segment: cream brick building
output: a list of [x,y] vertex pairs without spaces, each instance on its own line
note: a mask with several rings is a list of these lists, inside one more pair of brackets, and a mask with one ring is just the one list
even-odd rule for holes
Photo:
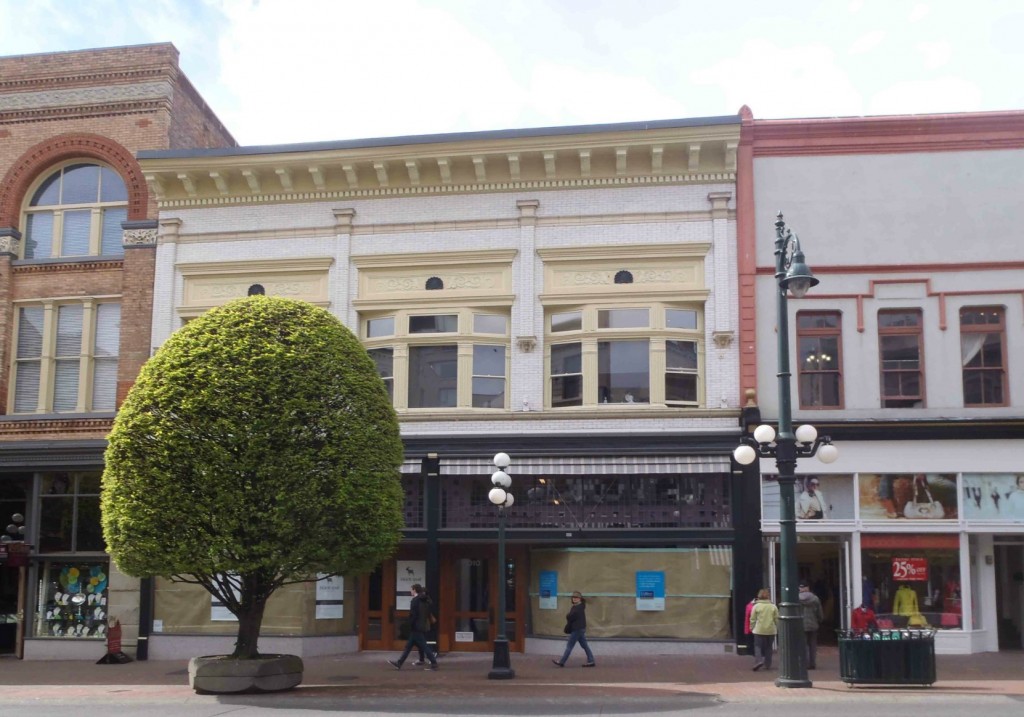
[[[343,618],[315,620],[315,589],[305,591],[300,611],[284,597],[268,607],[267,642],[303,654],[395,647],[407,575],[416,575],[439,600],[438,643],[442,650],[489,650],[498,577],[494,553],[496,517],[486,498],[494,453],[509,453],[516,505],[510,511],[509,635],[515,649],[557,649],[568,592],[591,594],[593,636],[675,640],[687,649],[724,649],[737,625],[731,586],[755,587],[760,570],[758,551],[732,550],[735,544],[757,539],[756,494],[735,484],[728,456],[737,439],[740,412],[736,234],[736,173],[740,117],[730,116],[631,124],[554,128],[221,150],[141,152],[139,162],[160,209],[152,324],[153,349],[190,318],[213,306],[255,291],[307,300],[329,309],[363,340],[391,391],[405,440],[406,534],[399,554],[371,576],[346,576]],[[160,584],[155,604],[154,656],[194,654],[195,646],[231,631],[205,603]],[[640,580],[654,581],[650,596],[636,586]]]

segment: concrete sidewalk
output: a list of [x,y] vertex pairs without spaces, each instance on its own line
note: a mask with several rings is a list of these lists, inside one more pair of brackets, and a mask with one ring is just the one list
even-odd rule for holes
[[[395,653],[371,652],[306,659],[303,684],[292,694],[312,696],[338,692],[368,698],[413,694],[429,686],[432,695],[451,699],[529,695],[533,697],[576,695],[632,697],[657,694],[707,695],[729,702],[753,702],[781,700],[827,700],[901,694],[949,698],[958,695],[972,698],[986,695],[1024,698],[1024,655],[1018,652],[988,653],[965,656],[937,656],[937,682],[932,687],[858,686],[851,689],[839,679],[838,653],[835,647],[820,647],[818,669],[809,673],[815,687],[803,691],[775,688],[778,670],[752,672],[753,658],[733,655],[709,656],[658,655],[602,657],[596,643],[597,667],[582,670],[582,654],[574,656],[564,669],[552,664],[550,656],[512,654],[516,679],[504,681],[487,680],[491,657],[485,653],[451,653],[440,658],[440,669],[434,673],[408,663],[398,672],[386,662]],[[2,660],[0,664],[0,700],[61,695],[62,699],[100,695],[126,699],[160,696],[189,695],[186,661],[149,661],[115,665],[98,665],[88,662]]]

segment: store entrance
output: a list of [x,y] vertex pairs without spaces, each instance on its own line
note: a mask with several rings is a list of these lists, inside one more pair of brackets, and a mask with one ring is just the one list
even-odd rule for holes
[[1000,650],[1024,650],[1024,544],[998,544],[994,545],[996,576],[996,592],[998,645]]
[[[848,577],[850,564],[849,541],[841,536],[810,536],[800,535],[797,547],[797,567],[798,577],[801,582],[806,581],[811,591],[821,600],[824,618],[818,632],[819,644],[836,644],[836,630],[846,628],[849,612]],[[781,595],[781,559],[779,542],[773,542],[770,558],[776,599]]]
[[7,564],[11,557],[7,551],[8,546],[3,547],[3,564],[0,564],[0,656],[10,656],[21,657],[22,631],[24,608],[23,600],[24,590],[23,584],[24,570],[18,567],[11,567]]
[[[425,551],[421,548],[403,549],[396,558],[385,562],[362,581],[360,627],[360,645],[363,650],[402,650],[406,640],[405,624],[411,597],[409,590],[413,583],[425,584],[435,603],[438,621],[427,638],[443,653],[451,651],[490,652],[497,631],[495,618],[498,603],[499,573],[495,546],[442,545],[439,588],[428,585],[425,578],[426,568]],[[526,586],[522,576],[526,574],[525,549],[509,545],[506,550],[507,573],[506,596],[507,637],[512,651],[523,651]]]

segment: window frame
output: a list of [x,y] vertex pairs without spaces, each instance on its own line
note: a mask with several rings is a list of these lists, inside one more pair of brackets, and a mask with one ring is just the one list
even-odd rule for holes
[[[51,166],[37,176],[25,194],[20,213],[20,226],[24,228],[23,239],[20,243],[18,258],[24,260],[30,238],[29,225],[29,216],[48,215],[52,216],[50,255],[27,257],[28,261],[44,260],[79,261],[100,257],[115,259],[123,258],[124,252],[122,240],[116,241],[117,250],[113,253],[102,253],[106,212],[111,209],[124,209],[123,221],[127,221],[129,205],[128,188],[123,176],[111,165],[93,158],[76,157]],[[32,205],[32,199],[41,186],[56,174],[61,173],[61,184],[65,170],[78,165],[96,166],[100,171],[100,182],[97,186],[98,201],[45,205]],[[64,255],[64,223],[65,213],[90,211],[88,243],[88,254]],[[119,178],[125,196],[123,200],[102,201],[103,169]]]
[[[843,372],[842,312],[838,310],[802,310],[795,313],[795,351],[797,370],[797,391],[800,410],[843,410],[845,406],[845,384]],[[836,356],[834,362],[835,370],[805,370],[800,348],[801,339],[810,338],[832,338],[836,339]],[[833,405],[816,405],[805,400],[803,385],[805,376],[820,376],[835,375],[837,379],[837,403]],[[802,328],[800,318],[813,316],[834,316],[836,320],[836,328]]]
[[[706,406],[706,390],[704,309],[703,302],[639,301],[629,299],[589,304],[549,304],[545,306],[544,324],[545,328],[545,409],[558,411],[622,409],[649,410],[653,408],[700,408]],[[648,401],[628,401],[601,402],[600,347],[602,343],[633,342],[647,342]],[[680,372],[667,368],[666,347],[669,341],[691,342],[694,346],[697,358],[697,370],[685,372],[697,375],[697,401],[666,401],[669,376]],[[578,405],[554,406],[554,380],[576,374],[553,374],[552,355],[554,347],[569,344],[579,345],[582,357],[581,365],[582,399]],[[601,328],[602,316],[607,317],[617,310],[643,310],[648,312],[648,325],[623,328]],[[692,311],[696,318],[696,328],[667,328],[667,314],[669,310]],[[568,316],[575,313],[581,314],[580,328],[572,330],[553,330],[553,316]]]
[[[965,408],[981,408],[1004,407],[1009,405],[1009,390],[1008,355],[1006,321],[1006,308],[1002,306],[981,305],[983,306],[964,306],[960,308],[958,313],[960,333],[961,357],[961,364],[960,368],[963,404]],[[963,365],[962,355],[964,335],[998,334],[1000,343],[1000,364],[998,368],[980,367],[969,368]],[[1000,377],[1001,395],[1002,401],[997,403],[993,402],[985,403],[968,403],[966,385],[968,371],[981,374],[998,371]],[[990,311],[998,314],[999,320],[996,324],[964,324],[964,317],[965,313],[985,312]],[[984,398],[984,390],[981,397]]]
[[[99,306],[107,304],[121,305],[121,297],[93,297],[79,300],[61,299],[49,299],[18,302],[14,304],[11,360],[7,402],[7,414],[25,416],[47,414],[62,414],[103,413],[116,411],[117,393],[116,377],[113,386],[113,407],[95,409],[96,398],[95,387],[97,352],[97,335]],[[82,314],[77,393],[74,409],[55,410],[56,369],[58,362],[67,360],[69,356],[57,356],[57,333],[60,308],[70,306],[82,306]],[[43,307],[43,321],[40,356],[36,357],[19,359],[18,352],[23,309]],[[19,364],[30,361],[39,363],[39,377],[36,383],[36,405],[34,410],[17,410]],[[119,313],[117,327],[117,354],[102,354],[101,360],[118,365],[121,358]]]
[[[925,378],[924,339],[924,322],[923,309],[918,308],[880,309],[877,314],[879,369],[879,395],[881,408],[923,408],[927,407]],[[888,337],[904,337],[912,336],[917,338],[917,368],[912,370],[903,368],[886,369],[883,345],[883,340]],[[920,392],[916,397],[903,395],[893,396],[886,396],[886,375],[897,375],[901,377],[900,384],[902,388],[902,376],[916,373]],[[914,315],[917,319],[916,326],[883,326],[882,317],[899,315],[901,314]],[[917,406],[886,406],[886,401],[900,401],[917,400]]]
[[[410,308],[361,311],[359,317],[360,340],[367,350],[392,349],[391,393],[393,406],[398,413],[405,415],[424,413],[465,411],[489,413],[510,411],[511,337],[511,307],[483,306],[468,306],[454,307],[449,304],[427,304]],[[433,406],[411,407],[409,399],[411,356],[413,349],[433,346],[455,346],[457,359],[456,378],[456,398],[454,406]],[[486,378],[503,378],[505,382],[505,397],[502,408],[474,407],[473,402],[473,378],[483,376],[474,373],[475,346],[502,346],[504,350],[504,377],[487,375]],[[410,319],[414,317],[438,316],[454,314],[457,318],[456,331],[410,333]],[[499,316],[505,321],[504,333],[474,331],[477,316]],[[394,317],[394,335],[369,337],[370,321]]]

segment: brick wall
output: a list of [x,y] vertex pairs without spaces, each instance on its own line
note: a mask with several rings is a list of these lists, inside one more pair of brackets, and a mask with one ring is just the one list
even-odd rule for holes
[[[133,156],[138,150],[189,147],[235,146],[233,139],[179,69],[177,48],[168,43],[0,58],[0,227],[22,231],[20,211],[31,183],[56,163],[82,154],[109,163],[123,175],[130,193],[129,219],[156,218],[156,207]],[[0,258],[0,413],[5,412],[9,380],[13,300],[65,296],[122,295],[121,365],[118,380],[118,397],[123,397],[149,353],[154,249],[150,248],[127,249],[124,262],[69,262],[65,264],[10,269],[10,258]],[[16,422],[1,430],[0,440],[35,437],[25,422]],[[48,427],[43,435],[52,440],[56,431]]]

